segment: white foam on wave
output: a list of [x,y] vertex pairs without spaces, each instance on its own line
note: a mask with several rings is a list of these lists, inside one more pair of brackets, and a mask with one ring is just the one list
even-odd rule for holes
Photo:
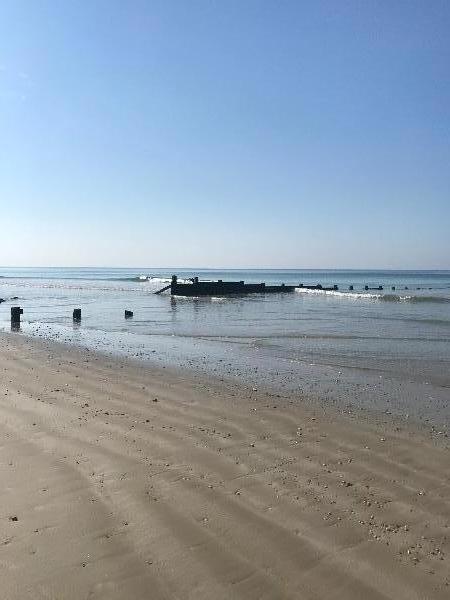
[[346,298],[359,299],[367,299],[371,300],[375,299],[379,299],[384,295],[364,292],[345,291],[316,289],[295,288],[295,292],[314,295],[326,295]]
[[[162,283],[171,283],[171,277],[166,277],[148,276],[147,279],[149,282]],[[177,278],[178,283],[191,283],[191,280],[189,279]]]
[[406,295],[387,293],[378,293],[347,291],[295,288],[297,292],[306,294],[339,297],[347,299],[364,300],[374,300],[386,302],[395,302],[416,303],[421,302],[450,303],[450,298],[446,297],[413,295],[410,294]]

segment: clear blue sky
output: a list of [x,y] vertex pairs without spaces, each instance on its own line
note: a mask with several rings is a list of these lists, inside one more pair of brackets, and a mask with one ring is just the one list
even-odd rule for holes
[[1,0],[0,11],[0,265],[280,267],[337,267],[450,268],[450,4],[447,0],[237,1]]

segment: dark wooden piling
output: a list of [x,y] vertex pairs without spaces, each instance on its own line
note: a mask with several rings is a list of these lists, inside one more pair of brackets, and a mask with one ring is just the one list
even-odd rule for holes
[[12,326],[16,326],[20,325],[21,315],[23,314],[23,310],[21,307],[15,306],[11,308],[11,324]]
[[73,321],[76,322],[80,322],[81,320],[81,309],[74,309],[73,312]]

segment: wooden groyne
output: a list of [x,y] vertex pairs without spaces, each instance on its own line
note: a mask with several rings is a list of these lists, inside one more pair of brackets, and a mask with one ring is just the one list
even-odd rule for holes
[[[286,286],[285,284],[277,285],[267,285],[263,283],[247,284],[243,281],[225,281],[221,280],[213,281],[199,281],[198,277],[193,277],[190,283],[179,283],[176,275],[174,275],[170,284],[171,294],[177,296],[220,296],[231,295],[277,293],[286,293],[293,292],[296,286]],[[166,286],[166,290],[170,286]],[[164,291],[160,290],[157,293]]]
[[[300,283],[297,285],[286,285],[283,283],[279,285],[268,285],[264,282],[258,283],[245,283],[245,281],[225,281],[221,280],[213,281],[200,281],[198,277],[194,277],[179,283],[177,275],[172,275],[171,283],[153,293],[160,294],[168,290],[173,296],[187,296],[191,297],[202,296],[218,296],[252,294],[281,293],[288,293],[296,290],[339,291],[338,285],[327,286],[319,283],[314,285]],[[374,287],[364,285],[362,290],[367,291],[372,290],[381,291],[385,288],[381,285]],[[348,291],[354,291],[354,285],[348,285]],[[395,285],[390,288],[395,291]]]
[[300,289],[316,290],[327,291],[338,291],[338,286],[336,285],[325,287],[320,284],[314,285],[305,285],[301,283],[297,286]]

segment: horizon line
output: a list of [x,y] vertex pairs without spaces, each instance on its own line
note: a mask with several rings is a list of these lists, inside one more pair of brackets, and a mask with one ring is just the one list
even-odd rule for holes
[[0,265],[0,269],[81,269],[110,269],[159,270],[220,271],[265,271],[269,270],[276,271],[425,271],[436,271],[443,272],[450,271],[450,268],[414,268],[376,267],[369,267],[365,268],[361,267],[272,267],[268,266],[260,267],[220,267],[190,266],[118,266],[80,265],[76,266],[48,265],[31,266],[17,265]]

